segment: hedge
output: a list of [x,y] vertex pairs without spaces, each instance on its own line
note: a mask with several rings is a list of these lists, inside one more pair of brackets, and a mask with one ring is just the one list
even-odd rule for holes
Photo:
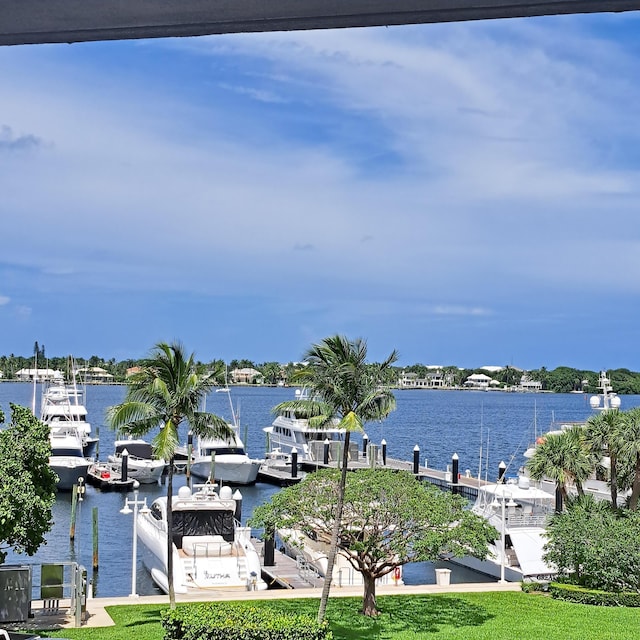
[[165,630],[165,640],[331,640],[333,637],[326,620],[319,624],[315,618],[308,615],[272,612],[265,608],[258,608],[249,603],[206,603],[180,606],[175,609],[162,611],[162,624]]
[[575,603],[602,606],[611,606],[640,607],[640,593],[634,592],[613,592],[591,589],[572,584],[552,582],[549,586],[549,590],[553,598]]

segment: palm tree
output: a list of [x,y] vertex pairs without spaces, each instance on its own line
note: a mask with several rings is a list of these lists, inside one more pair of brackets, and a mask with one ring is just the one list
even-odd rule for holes
[[609,477],[612,508],[617,508],[618,490],[618,461],[623,443],[622,430],[624,422],[624,415],[617,409],[609,409],[589,418],[586,424],[585,438],[595,456],[608,455],[610,462]]
[[364,422],[384,419],[396,406],[395,395],[383,383],[386,372],[398,358],[395,349],[382,364],[366,364],[367,346],[363,339],[350,340],[343,336],[326,337],[321,343],[313,345],[304,356],[307,366],[294,373],[294,381],[303,383],[310,391],[309,399],[289,401],[274,407],[273,412],[292,410],[299,416],[308,419],[315,428],[330,426],[335,419],[339,419],[339,427],[345,429],[341,473],[336,502],[334,523],[328,557],[328,562],[318,615],[319,623],[324,619],[329,596],[340,531],[349,454],[350,435],[352,431],[363,431]]
[[633,477],[631,486],[632,490],[629,499],[629,508],[632,510],[637,510],[640,496],[640,408],[637,407],[623,412],[623,429],[622,438],[621,455],[627,458],[633,471]]
[[173,526],[172,509],[173,473],[175,452],[179,442],[178,428],[184,420],[196,436],[213,437],[226,437],[232,434],[230,426],[219,416],[199,410],[207,393],[215,383],[215,376],[204,372],[201,366],[195,362],[193,354],[187,356],[181,343],[158,343],[152,351],[150,357],[142,361],[141,370],[129,379],[126,397],[122,403],[107,409],[107,425],[116,430],[138,438],[158,428],[152,444],[156,455],[168,461],[167,500],[167,561],[169,596],[171,608],[175,608],[175,594],[173,580],[172,530]]
[[535,480],[541,480],[547,478],[555,481],[557,490],[563,501],[568,497],[568,485],[573,483],[579,496],[584,495],[583,484],[590,475],[595,467],[597,458],[590,450],[587,444],[583,428],[579,426],[574,426],[560,433],[551,433],[543,437],[543,442],[537,446],[534,455],[527,463],[530,476]]

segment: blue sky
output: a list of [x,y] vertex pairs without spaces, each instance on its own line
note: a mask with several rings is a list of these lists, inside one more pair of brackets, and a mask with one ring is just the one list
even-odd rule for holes
[[201,359],[298,360],[309,345],[335,333],[367,338],[373,360],[398,348],[401,364],[513,365],[529,369],[562,365],[591,369],[626,367],[640,371],[640,342],[637,338],[640,274],[638,206],[640,202],[640,14],[624,13],[397,27],[0,48],[0,198],[2,250],[0,257],[0,353],[30,355],[36,339],[50,355],[141,357],[158,341],[180,340]]

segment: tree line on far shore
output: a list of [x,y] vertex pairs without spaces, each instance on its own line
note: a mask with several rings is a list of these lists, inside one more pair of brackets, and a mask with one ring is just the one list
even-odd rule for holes
[[[450,365],[437,368],[418,363],[404,367],[392,366],[386,373],[386,383],[392,387],[397,385],[402,372],[412,373],[424,379],[435,373],[443,376],[447,387],[462,387],[466,379],[473,374],[482,373],[499,382],[501,388],[516,387],[525,373],[529,380],[541,382],[541,391],[557,393],[583,392],[589,394],[599,393],[598,384],[599,372],[563,366],[550,370],[545,367],[527,371],[508,365],[500,369],[466,368]],[[233,383],[231,377],[226,382],[224,376],[237,369],[253,369],[258,373],[248,383],[273,385],[286,383],[294,377],[294,373],[305,366],[302,362],[281,363],[273,361],[259,363],[248,359],[233,359],[227,362],[221,359],[214,359],[209,362],[199,362],[218,376],[220,384]],[[39,367],[62,371],[67,378],[71,379],[72,365],[70,356],[58,356],[50,357],[46,354],[44,345],[40,346],[35,342],[33,355],[26,357],[12,354],[0,356],[0,379],[14,380],[19,370],[33,368],[36,354]],[[122,383],[126,381],[128,370],[140,366],[144,359],[129,359],[118,361],[114,358],[106,359],[92,354],[89,358],[73,357],[73,365],[76,369],[100,367],[113,376],[113,382]],[[624,368],[619,368],[607,371],[614,392],[622,395],[631,394],[640,394],[640,373]]]

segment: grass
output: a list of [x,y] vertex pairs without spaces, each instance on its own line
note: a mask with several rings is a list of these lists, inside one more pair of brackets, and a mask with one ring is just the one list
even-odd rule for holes
[[[375,639],[416,640],[640,640],[640,609],[614,608],[572,604],[554,600],[545,595],[514,592],[402,596],[386,596],[377,598],[380,614],[376,619],[366,618],[358,613],[361,603],[360,598],[334,598],[330,600],[327,615],[335,640]],[[106,628],[66,629],[46,634],[78,640],[163,640],[163,631],[160,621],[160,613],[167,605],[127,605],[107,608],[117,626]],[[259,601],[254,604],[284,611],[305,612],[316,615],[318,600],[295,600]]]

